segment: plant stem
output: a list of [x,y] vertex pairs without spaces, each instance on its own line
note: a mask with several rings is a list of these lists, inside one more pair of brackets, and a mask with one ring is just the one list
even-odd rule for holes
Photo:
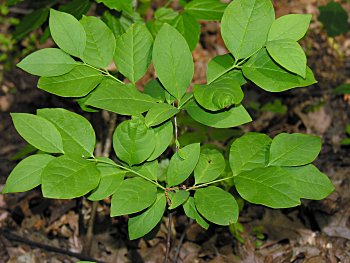
[[232,174],[232,176],[216,180],[210,182],[197,185],[195,185],[186,189],[186,191],[188,191],[200,188],[216,183],[223,181],[225,181],[233,178],[234,177]]
[[103,70],[99,68],[93,66],[86,63],[83,64],[88,67],[89,67],[98,71],[102,73],[106,76],[111,78],[122,84],[124,84],[124,82],[123,82],[117,78],[110,74],[108,70]]

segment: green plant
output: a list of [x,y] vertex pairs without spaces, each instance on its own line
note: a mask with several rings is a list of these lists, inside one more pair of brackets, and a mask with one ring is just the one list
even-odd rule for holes
[[320,13],[319,17],[318,18],[321,22],[324,25],[325,29],[330,37],[334,37],[340,35],[349,31],[348,17],[348,12],[344,9],[340,3],[337,3],[333,1],[331,1],[325,6],[323,6],[319,7]]
[[[328,177],[311,164],[320,152],[322,140],[311,135],[282,133],[273,139],[262,133],[247,133],[233,142],[226,156],[216,146],[193,143],[183,146],[178,139],[178,115],[186,114],[202,125],[223,129],[242,125],[251,121],[250,115],[241,104],[244,96],[241,86],[250,81],[268,92],[279,92],[316,83],[311,69],[307,67],[305,54],[297,42],[304,36],[311,19],[310,15],[287,15],[276,20],[271,0],[234,0],[224,11],[221,23],[224,42],[231,53],[213,58],[208,65],[206,85],[194,85],[193,92],[188,92],[194,72],[194,65],[187,39],[173,26],[165,22],[156,33],[155,40],[144,23],[135,23],[116,39],[112,31],[99,18],[86,16],[79,21],[71,15],[54,10],[50,11],[49,25],[52,37],[59,48],[49,48],[37,51],[22,60],[18,66],[29,73],[40,76],[38,87],[57,96],[79,98],[80,105],[90,110],[102,109],[130,117],[118,125],[113,136],[113,146],[117,159],[94,156],[95,134],[89,122],[79,115],[64,109],[39,109],[36,115],[23,113],[13,113],[12,118],[16,129],[27,142],[38,149],[40,153],[29,156],[18,164],[8,178],[2,193],[23,192],[41,185],[44,197],[66,199],[86,196],[90,200],[100,200],[112,195],[111,216],[130,215],[128,223],[130,240],[142,237],[153,229],[160,221],[168,203],[168,209],[172,210],[182,206],[187,216],[193,219],[205,229],[209,227],[208,221],[220,225],[229,225],[238,221],[239,207],[233,195],[219,187],[222,182],[233,182],[235,188],[241,197],[249,202],[275,208],[285,208],[300,205],[302,198],[318,200],[324,198],[334,190]],[[152,61],[158,78],[149,81],[142,92],[135,88],[135,84],[145,73]],[[106,69],[113,57],[118,71],[132,83],[126,84]],[[174,141],[175,151],[169,162],[158,162],[164,152]],[[159,163],[166,172],[165,181],[158,179]],[[200,14],[199,19],[211,16],[210,11]]]

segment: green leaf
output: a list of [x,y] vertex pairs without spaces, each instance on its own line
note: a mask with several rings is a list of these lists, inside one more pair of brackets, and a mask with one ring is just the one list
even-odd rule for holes
[[230,54],[225,54],[223,55],[217,56],[210,60],[207,67],[206,76],[208,84],[212,82],[217,79],[231,68],[232,68],[235,62],[234,57]]
[[172,141],[173,139],[173,125],[171,121],[168,121],[159,126],[154,128],[153,130],[154,132],[156,145],[154,150],[150,157],[146,160],[151,161],[157,158],[165,151]]
[[145,125],[144,120],[142,116],[138,117],[134,117],[130,120],[122,122],[116,129],[113,138],[113,146],[116,153],[119,158],[130,165],[138,164],[141,163],[149,158],[155,148],[155,138],[154,131],[150,129]]
[[222,17],[225,9],[227,5],[218,0],[193,0],[186,4],[184,8],[186,13],[187,13],[195,17],[196,19],[201,20],[220,20]]
[[171,206],[170,204],[169,209],[174,209],[181,205],[185,202],[186,202],[189,197],[190,193],[189,191],[179,190],[178,189],[171,199]]
[[171,8],[169,8],[161,7],[156,10],[154,14],[155,19],[162,22],[172,22],[179,14]]
[[[99,185],[92,191],[88,197],[89,200],[94,201],[102,200],[112,195],[116,190],[119,185],[123,182],[126,172],[114,166],[108,164],[102,163],[98,163],[97,166],[98,171],[99,169],[101,179]],[[113,163],[113,161],[109,159],[104,157],[102,157],[98,158],[106,161],[107,160]]]
[[179,111],[178,109],[168,104],[164,103],[157,103],[149,110],[145,118],[145,122],[147,126],[155,126],[160,124],[166,121],[178,113]]
[[196,206],[201,215],[209,221],[219,225],[229,225],[233,223],[237,222],[238,218],[239,210],[238,205],[236,201],[233,196],[229,193],[220,188],[213,186],[209,186],[209,187],[196,190],[194,197]]
[[101,18],[104,22],[111,30],[116,38],[123,34],[125,31],[118,17],[112,15],[107,9],[103,14]]
[[19,134],[29,143],[38,149],[45,152],[54,153],[64,153],[63,149],[62,138],[59,132],[56,127],[52,123],[41,117],[35,115],[23,113],[10,113],[15,127]]
[[92,16],[84,16],[80,22],[83,26],[86,33],[86,46],[82,56],[82,60],[86,63],[96,67],[102,68],[106,68],[112,60],[115,51],[116,45],[115,38],[112,32],[104,22],[97,18]]
[[268,41],[279,40],[285,40],[287,39],[297,41],[303,38],[307,31],[311,20],[312,16],[311,14],[289,14],[284,16],[280,17],[274,21],[270,29],[268,36]]
[[241,195],[243,199],[255,204],[261,204],[273,208],[286,208],[300,205],[299,196],[297,192],[297,186],[293,177],[285,170],[279,167],[266,167],[264,168],[258,168],[238,174],[235,178],[235,186],[239,194]]
[[324,25],[328,35],[331,37],[334,37],[347,32],[349,31],[348,18],[349,16],[347,11],[343,8],[341,4],[331,1],[325,6],[323,6],[319,7],[320,13],[318,20]]
[[229,159],[231,168],[233,175],[237,175],[242,172],[251,170],[257,168],[266,166],[268,162],[269,153],[269,149],[272,141],[267,135],[260,133],[247,133],[233,142],[230,149],[230,154]]
[[152,48],[153,42],[153,38],[151,34],[148,30],[146,26],[142,24],[134,24],[122,35],[117,39],[117,41],[114,59],[116,63],[118,70],[124,75],[133,83],[137,81],[144,75],[148,68],[151,62]]
[[165,210],[166,204],[166,198],[164,193],[158,193],[157,198],[153,205],[146,210],[146,211],[139,215],[134,217],[131,217],[128,222],[128,228],[129,236],[130,240],[132,240],[142,237],[151,231],[161,220],[163,216]]
[[341,85],[336,88],[335,88],[333,92],[339,94],[350,94],[350,84],[343,84]]
[[209,228],[209,225],[198,212],[195,205],[195,201],[193,197],[189,197],[185,203],[183,205],[184,211],[187,217],[194,219],[202,228],[207,229]]
[[137,166],[133,166],[132,169],[137,172],[148,178],[152,180],[157,181],[159,165],[158,167],[158,162],[159,161],[155,160],[151,162],[145,162],[144,164]]
[[233,107],[228,110],[217,112],[211,112],[201,108],[196,102],[192,101],[186,104],[185,108],[189,115],[196,121],[205,125],[210,126],[216,128],[228,128],[238,126],[252,121],[252,120],[249,114],[242,105],[235,107]]
[[83,27],[75,17],[67,13],[61,12],[50,8],[50,12],[49,25],[51,34],[53,39],[58,46],[63,50],[69,54],[73,56],[81,58],[85,49],[86,41],[86,34]]
[[131,0],[117,0],[119,1],[113,0],[96,0],[96,2],[101,3],[102,3],[106,6],[111,9],[114,9],[118,11],[126,11],[126,12],[131,14],[133,11],[133,1]]
[[214,180],[218,178],[222,173],[225,169],[226,164],[223,155],[217,150],[215,149],[205,148],[201,150],[200,157],[196,167],[194,171],[195,183],[197,185],[202,183],[206,183]]
[[282,133],[274,137],[270,148],[269,165],[280,166],[299,166],[303,165],[308,164],[314,161],[320,152],[321,148],[321,139],[315,136],[297,133],[292,134]]
[[85,14],[89,11],[90,8],[92,3],[88,0],[74,0],[60,6],[59,9],[60,11],[72,14],[75,18],[79,19]]
[[211,111],[216,111],[227,108],[235,104],[239,104],[243,99],[244,95],[242,90],[239,84],[235,79],[229,78],[220,78],[209,84],[205,85],[194,85],[194,96],[197,102],[204,108]]
[[70,199],[82,196],[98,186],[100,179],[100,174],[95,163],[84,159],[80,157],[63,155],[54,159],[48,163],[42,174],[42,188],[43,196],[47,198],[66,199]]
[[17,66],[27,72],[34,75],[48,77],[62,75],[72,70],[77,64],[77,62],[67,54],[61,50],[56,48],[46,48],[37,51],[24,58]]
[[310,164],[305,166],[295,167],[288,167],[282,168],[288,172],[293,177],[296,182],[296,191],[299,195],[300,199],[301,198],[316,200],[320,200],[325,198],[334,191],[334,187],[329,179],[326,174],[319,171],[315,166]]
[[302,48],[298,43],[293,40],[285,39],[272,41],[267,42],[266,48],[271,57],[280,65],[286,69],[304,78],[306,77],[306,63],[307,61],[306,56]]
[[151,97],[138,91],[135,86],[131,85],[126,85],[110,79],[105,79],[97,88],[93,93],[89,99],[87,100],[86,104],[97,108],[103,109],[117,113],[123,115],[136,115],[144,112],[148,110],[155,105],[155,100]]
[[78,65],[72,69],[69,73],[60,76],[50,77],[42,77],[39,79],[38,86],[41,89],[53,94],[64,97],[81,97],[86,95],[96,87],[103,79],[103,75],[98,71],[89,67],[82,65]]
[[144,89],[144,94],[147,94],[156,100],[156,101],[161,103],[165,101],[165,90],[160,83],[158,79],[153,79],[149,81],[148,81],[145,86]]
[[182,14],[178,16],[176,20],[172,23],[175,28],[177,29],[186,40],[189,47],[192,52],[196,47],[199,40],[200,34],[200,24],[197,22],[195,17],[186,13],[182,13]]
[[274,9],[271,0],[253,0],[249,1],[243,0],[235,0],[229,4],[224,13],[221,24],[221,33],[226,46],[236,59],[243,59],[249,57],[265,45],[270,28],[275,18]]
[[190,175],[193,171],[196,166],[199,159],[200,153],[200,143],[195,143],[186,146],[182,148],[172,156],[167,173],[167,183],[169,187],[174,186],[179,184],[185,181]]
[[153,63],[158,77],[168,92],[176,98],[179,99],[184,95],[191,82],[194,72],[194,65],[190,49],[182,35],[174,28],[168,24],[164,24],[158,33],[154,43],[153,54]]
[[44,154],[37,154],[28,157],[20,162],[12,171],[6,181],[6,183],[2,191],[3,194],[8,193],[20,192],[24,192],[32,189],[36,187],[41,184],[42,178],[42,174],[43,170],[46,166],[54,157],[50,155]]
[[255,55],[251,57],[247,63],[242,66],[244,76],[253,82],[258,86],[263,89],[270,92],[280,92],[288,90],[294,88],[299,87],[303,87],[311,85],[317,82],[315,79],[311,69],[307,67],[306,72],[306,77],[305,79],[297,75],[291,73],[287,71],[282,68],[272,60],[265,49],[263,49]]
[[111,216],[117,216],[130,214],[142,211],[142,210],[147,208],[153,204],[157,197],[157,189],[155,185],[141,178],[138,177],[125,180],[121,183],[115,192],[112,197],[111,204]]
[[92,157],[95,146],[96,141],[95,134],[93,128],[90,123],[86,119],[79,115],[70,111],[63,109],[57,108],[55,109],[39,109],[37,112],[38,116],[42,117],[54,124],[60,133],[62,137],[63,145],[63,149],[66,154],[73,154],[77,156]]

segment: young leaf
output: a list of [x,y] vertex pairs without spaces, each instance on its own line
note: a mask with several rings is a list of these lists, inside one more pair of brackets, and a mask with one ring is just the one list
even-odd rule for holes
[[54,159],[48,163],[42,174],[42,188],[43,196],[47,198],[66,199],[70,199],[82,196],[98,186],[100,179],[100,174],[95,163],[84,159],[80,157],[64,155]]
[[194,96],[197,102],[203,107],[208,110],[212,111],[216,111],[227,108],[235,104],[239,104],[243,99],[244,95],[242,90],[239,84],[235,79],[227,78],[220,78],[209,84],[205,85],[194,85]]
[[271,0],[253,0],[249,1],[243,0],[235,0],[229,4],[224,13],[221,24],[221,33],[226,46],[237,60],[247,58],[263,47],[266,42],[269,30],[275,18],[273,6]]
[[199,40],[200,34],[200,24],[197,22],[195,17],[186,13],[182,13],[174,20],[173,25],[181,34],[186,40],[189,47],[192,52],[196,47]]
[[149,158],[155,148],[155,138],[154,131],[150,129],[145,125],[144,120],[142,116],[138,117],[134,117],[130,120],[122,122],[116,129],[113,138],[113,146],[116,153],[119,158],[130,165],[133,165],[141,163]]
[[62,75],[72,70],[78,63],[66,53],[59,49],[55,48],[46,48],[37,51],[24,58],[17,66],[27,72],[34,75],[48,77]]
[[186,202],[189,197],[190,193],[189,191],[179,190],[173,195],[173,197],[171,199],[171,206],[170,204],[169,209],[174,209],[181,205],[185,202]]
[[153,61],[156,73],[162,83],[168,92],[176,98],[179,99],[184,95],[191,82],[194,72],[194,65],[191,53],[186,41],[180,33],[174,28],[168,24],[164,24],[158,33],[154,43],[153,54]]
[[61,135],[55,126],[50,122],[42,117],[30,114],[22,113],[10,113],[15,127],[19,134],[29,143],[38,149],[45,152],[54,153],[64,153],[63,148],[62,139]]
[[189,115],[196,121],[205,125],[210,126],[216,128],[229,128],[241,125],[252,121],[252,120],[249,114],[242,105],[235,107],[233,107],[228,110],[217,112],[213,112],[207,111],[199,106],[196,102],[192,101],[186,104],[185,108]]
[[3,194],[9,193],[22,192],[30,190],[41,184],[42,178],[42,174],[43,170],[50,161],[54,159],[54,157],[50,155],[44,154],[37,154],[28,157],[20,162],[12,171],[6,181],[6,183],[2,191]]
[[93,128],[90,123],[86,119],[79,115],[70,111],[63,109],[57,108],[55,109],[39,109],[37,112],[38,116],[42,117],[54,124],[60,133],[62,137],[63,145],[63,149],[66,154],[73,154],[77,156],[92,157],[95,146],[96,139],[95,134]]
[[282,168],[287,171],[293,177],[296,182],[296,190],[300,198],[310,199],[315,200],[320,200],[325,198],[334,191],[334,187],[329,179],[326,174],[321,172],[313,165],[309,164],[309,165],[297,167],[288,167]]
[[185,9],[185,13],[187,13],[195,17],[196,19],[201,20],[220,20],[222,17],[225,9],[227,5],[218,0],[193,0],[186,4],[184,8]]
[[206,73],[207,83],[209,84],[220,77],[221,76],[231,68],[232,68],[235,62],[234,57],[230,54],[226,54],[218,56],[217,56],[210,60],[208,64]]
[[167,183],[169,187],[174,186],[179,184],[185,181],[190,175],[193,171],[197,164],[199,158],[200,152],[200,143],[196,143],[192,144],[186,146],[182,148],[172,156],[168,169],[167,174]]
[[307,61],[306,56],[301,46],[296,42],[292,40],[286,39],[281,40],[269,41],[266,46],[268,52],[275,61],[280,65],[286,69],[304,78],[306,77],[306,63]]
[[267,167],[263,168],[258,168],[238,174],[235,178],[235,185],[238,192],[242,197],[244,199],[255,204],[261,204],[273,208],[287,208],[296,206],[300,204],[299,196],[297,190],[297,186],[293,177],[285,170],[279,167]]
[[86,34],[83,27],[75,17],[67,13],[61,12],[50,8],[50,12],[49,25],[51,34],[53,39],[58,46],[63,50],[69,54],[73,56],[81,58],[85,49],[86,41]]
[[92,16],[84,16],[80,22],[84,28],[86,35],[86,46],[82,56],[82,60],[86,63],[94,66],[100,68],[106,68],[112,60],[114,53],[116,47],[115,38],[112,32],[104,22],[97,18]]
[[82,65],[78,65],[72,69],[69,73],[60,76],[50,77],[42,77],[39,79],[38,86],[41,89],[53,94],[64,97],[81,97],[86,95],[96,87],[103,79],[103,75],[98,71],[89,67]]
[[159,161],[155,160],[151,162],[145,162],[144,164],[137,166],[133,166],[132,169],[137,172],[152,180],[157,181],[159,165],[158,167],[158,162]]
[[242,172],[251,170],[257,168],[266,166],[268,162],[269,153],[269,149],[272,141],[267,135],[260,133],[248,133],[243,136],[235,140],[232,144],[230,150],[230,155],[229,160],[231,168],[233,175],[237,175]]
[[282,133],[274,137],[270,148],[269,165],[280,166],[299,166],[303,165],[308,164],[314,161],[318,155],[321,149],[321,139],[315,136],[297,133],[292,134]]
[[155,185],[149,182],[144,179],[139,177],[135,177],[130,179],[124,180],[118,187],[112,197],[111,204],[111,216],[117,216],[130,214],[142,211],[142,210],[147,208],[153,204],[157,197],[157,189]]
[[194,170],[195,184],[207,183],[216,179],[220,176],[225,169],[226,164],[223,155],[217,150],[215,149],[205,148],[201,150],[201,151],[199,160]]
[[[102,200],[112,195],[116,190],[119,185],[123,182],[124,178],[126,172],[114,166],[102,163],[98,163],[96,167],[99,170],[101,179],[99,185],[92,191],[88,197],[89,200],[94,201]],[[100,157],[100,159],[107,160],[113,163],[113,161],[107,158]]]
[[156,104],[155,100],[151,97],[138,91],[135,86],[131,85],[126,85],[110,79],[105,79],[97,88],[91,95],[85,104],[98,108],[103,109],[117,113],[123,115],[136,115],[144,112],[148,110]]
[[285,40],[287,39],[297,41],[304,37],[305,33],[306,33],[310,23],[312,15],[308,14],[290,14],[280,17],[274,21],[270,29],[268,36],[268,41],[281,40]]
[[263,89],[267,91],[274,92],[279,92],[288,90],[294,88],[299,87],[303,87],[311,85],[317,82],[315,79],[311,69],[307,67],[306,72],[306,77],[305,79],[297,75],[291,73],[287,71],[282,68],[272,60],[266,50],[263,49],[255,55],[250,58],[249,60],[242,68],[244,76],[253,82],[258,86]]
[[187,216],[190,218],[194,219],[202,228],[207,229],[209,228],[209,225],[198,212],[195,205],[195,201],[193,197],[189,197],[185,203],[183,204],[183,208],[186,215]]
[[214,186],[210,186],[202,189],[196,189],[194,197],[196,206],[201,215],[209,221],[219,225],[229,225],[233,223],[237,222],[238,218],[239,210],[238,205],[236,201],[233,196],[229,193],[220,188]]
[[168,121],[159,126],[154,128],[155,139],[156,143],[155,148],[153,152],[149,158],[148,157],[147,161],[151,161],[157,158],[165,151],[172,141],[173,139],[173,125],[171,121]]
[[152,48],[153,42],[153,38],[151,34],[148,30],[146,26],[142,24],[134,24],[122,35],[117,39],[117,41],[114,59],[116,63],[118,70],[124,75],[133,83],[137,81],[144,75],[148,68],[151,62]]
[[325,6],[323,6],[319,7],[320,13],[320,14],[318,18],[320,22],[324,25],[328,35],[331,37],[334,37],[340,35],[340,34],[348,32],[349,30],[348,20],[349,16],[347,12],[342,6],[340,3],[338,3],[331,1]]
[[139,215],[134,217],[131,217],[128,222],[128,228],[129,236],[130,240],[134,240],[143,236],[150,232],[161,220],[163,216],[165,210],[166,204],[166,198],[164,193],[158,193],[157,198],[153,205],[146,210],[146,211]]
[[160,124],[169,119],[178,113],[179,111],[178,109],[168,104],[164,103],[157,103],[149,110],[145,118],[145,122],[147,126],[155,126]]

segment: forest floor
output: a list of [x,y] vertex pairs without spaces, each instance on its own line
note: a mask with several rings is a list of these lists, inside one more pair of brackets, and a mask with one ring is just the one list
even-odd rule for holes
[[[319,83],[310,87],[274,94],[264,92],[253,86],[245,87],[246,98],[244,103],[255,120],[251,124],[240,127],[244,132],[253,131],[264,132],[272,136],[282,132],[299,132],[319,135],[323,141],[322,151],[315,165],[330,177],[335,187],[335,192],[322,201],[303,201],[301,206],[291,209],[275,210],[246,203],[239,219],[240,225],[234,228],[211,226],[207,232],[179,213],[174,215],[172,230],[172,243],[171,258],[178,258],[178,262],[209,262],[213,263],[230,262],[303,262],[307,263],[338,262],[350,262],[350,147],[341,145],[341,140],[347,137],[345,130],[350,121],[350,97],[334,94],[333,90],[342,83],[350,83],[350,34],[329,39],[317,19],[318,7],[328,1],[304,0],[291,1],[283,0],[275,2],[277,16],[293,13],[310,13],[314,15],[309,33],[301,42],[307,52],[309,65],[315,73]],[[81,252],[84,245],[84,238],[91,215],[91,203],[85,199],[71,200],[49,200],[42,198],[39,188],[26,193],[6,195],[0,195],[0,262],[75,262],[79,259],[96,260],[103,262],[147,262],[152,263],[163,262],[166,244],[167,225],[168,221],[166,217],[151,237],[135,241],[127,241],[127,218],[109,218],[109,199],[98,204],[95,222],[93,242],[89,257],[84,257]],[[11,121],[9,112],[23,112],[34,113],[37,108],[52,107],[64,107],[83,114],[92,122],[98,133],[107,129],[110,116],[105,113],[91,114],[82,112],[74,101],[53,96],[37,89],[36,85],[37,79],[16,68],[0,74],[0,190],[5,182],[6,178],[18,161],[13,161],[12,157],[26,145],[16,132]],[[194,83],[204,83],[207,63],[213,56],[226,53],[220,34],[219,23],[205,22],[202,26],[201,41],[194,52],[195,66]],[[140,87],[152,76],[152,69],[148,75],[138,83]],[[346,7],[350,13],[350,3]]]

